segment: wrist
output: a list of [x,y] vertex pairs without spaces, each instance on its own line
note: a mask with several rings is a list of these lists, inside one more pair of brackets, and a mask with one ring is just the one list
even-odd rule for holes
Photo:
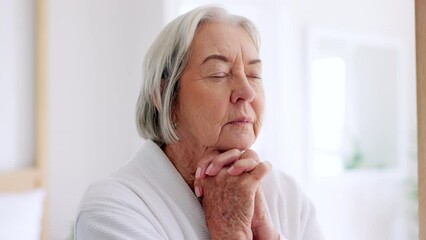
[[253,237],[253,239],[258,240],[276,240],[280,239],[279,234],[275,229],[273,225],[268,225],[266,226],[258,227],[254,229],[252,229]]
[[253,235],[251,231],[250,230],[246,231],[240,230],[242,231],[237,231],[234,237],[232,238],[224,238],[227,239],[234,239],[243,240],[248,239],[246,240],[251,240],[253,239]]
[[211,237],[211,240],[250,240],[254,239],[251,230],[240,230],[230,229],[228,230],[224,230],[215,233],[213,232],[210,233]]

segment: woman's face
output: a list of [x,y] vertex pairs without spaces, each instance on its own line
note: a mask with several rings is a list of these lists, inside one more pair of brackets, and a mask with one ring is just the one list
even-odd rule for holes
[[247,32],[242,27],[219,23],[206,23],[199,26],[192,42],[188,64],[181,77],[178,102],[175,114],[177,122],[177,130],[181,140],[193,147],[205,147],[223,151],[235,148],[240,149],[248,149],[254,142],[260,130],[264,103],[264,97],[261,76],[262,65],[256,48]]

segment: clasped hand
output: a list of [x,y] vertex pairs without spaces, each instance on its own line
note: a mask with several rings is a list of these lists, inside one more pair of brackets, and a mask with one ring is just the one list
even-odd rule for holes
[[241,151],[236,149],[232,149],[222,153],[208,156],[201,160],[197,169],[194,187],[197,197],[201,198],[202,203],[205,213],[205,217],[210,233],[212,239],[279,239],[278,234],[274,227],[268,218],[266,208],[266,203],[260,185],[261,181],[269,171],[271,167],[268,162],[261,162],[257,154],[252,150]]

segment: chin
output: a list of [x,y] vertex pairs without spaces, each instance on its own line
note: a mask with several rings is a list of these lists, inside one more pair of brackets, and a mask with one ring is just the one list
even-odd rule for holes
[[224,141],[220,141],[218,145],[218,149],[222,151],[226,151],[231,149],[235,149],[244,150],[250,149],[250,147],[254,144],[255,138],[254,136],[240,136],[236,137],[224,139],[222,140]]

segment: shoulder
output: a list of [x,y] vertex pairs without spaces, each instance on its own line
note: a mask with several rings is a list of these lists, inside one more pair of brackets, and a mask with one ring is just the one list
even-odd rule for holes
[[143,192],[153,184],[155,176],[153,167],[163,161],[161,154],[163,154],[160,148],[153,141],[146,141],[140,149],[132,156],[130,161],[106,178],[93,183],[89,185],[81,201],[81,209],[88,205],[93,205],[99,202],[130,202],[136,199],[140,199]]
[[140,207],[143,203],[143,199],[149,195],[155,180],[155,176],[152,169],[155,164],[161,161],[161,150],[156,144],[151,141],[146,141],[140,149],[134,154],[129,162],[117,170],[110,176],[102,180],[90,184],[80,202],[79,213],[80,214],[85,211],[91,211],[95,209],[108,208],[116,208],[123,207],[127,209],[135,209],[131,206],[136,206]]
[[89,186],[84,195],[81,201],[80,206],[80,211],[84,211],[92,207],[98,207],[107,206],[115,204],[124,203],[130,202],[138,197],[128,186],[128,183],[122,180],[114,178],[109,178],[104,180],[93,183]]
[[140,194],[141,186],[139,186],[139,191],[135,191],[130,182],[112,177],[107,179],[91,184],[82,198],[77,215],[74,232],[76,239],[137,239],[151,237],[155,239],[162,239],[165,234],[159,223],[157,223],[156,218],[149,207],[145,202],[142,195]]
[[75,235],[77,239],[131,239],[148,237],[154,237],[160,240],[160,236],[164,236],[164,232],[157,222],[152,210],[145,200],[151,195],[152,189],[149,179],[149,167],[145,164],[151,160],[156,160],[155,147],[150,144],[144,144],[141,149],[133,156],[131,161],[107,178],[91,184],[87,189],[82,198],[78,209],[75,227]]
[[181,218],[174,218],[176,213],[182,205],[191,207],[196,204],[189,205],[192,196],[198,202],[184,181],[159,146],[148,140],[132,158],[130,162],[105,179],[91,184],[86,191],[80,203],[75,226],[75,235],[80,239],[162,239],[166,236],[180,236],[181,232],[178,228]]

